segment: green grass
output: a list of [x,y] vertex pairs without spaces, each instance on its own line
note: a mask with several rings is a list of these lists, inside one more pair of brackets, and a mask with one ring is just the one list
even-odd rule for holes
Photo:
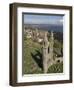
[[59,63],[53,65],[48,68],[48,73],[63,73],[63,62]]
[[[42,55],[41,48],[42,48],[41,44],[35,42],[30,39],[25,39],[24,42],[24,69],[23,73],[26,74],[36,74],[43,73],[42,63],[42,59],[41,56]],[[63,63],[59,63],[55,64],[48,68],[48,72],[46,73],[59,73],[63,72]],[[40,57],[39,58],[39,56],[40,56]]]
[[38,65],[35,60],[32,56],[33,53],[33,55],[37,54],[36,50],[37,51],[41,52],[41,45],[35,42],[34,43],[31,39],[29,40],[25,40],[24,43],[24,73],[27,74],[40,73],[42,72],[40,67]]

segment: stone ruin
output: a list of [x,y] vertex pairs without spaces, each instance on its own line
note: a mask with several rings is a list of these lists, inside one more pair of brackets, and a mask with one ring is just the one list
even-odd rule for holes
[[58,57],[60,58],[56,57],[54,61],[53,55],[53,51],[54,39],[53,32],[51,32],[50,38],[50,42],[48,41],[48,37],[47,36],[48,32],[45,32],[43,42],[42,54],[43,58],[42,56],[43,60],[43,67],[44,73],[47,73],[49,67],[54,64],[55,64],[59,59],[61,63],[63,61],[63,57]]
[[[37,28],[36,31],[33,31],[29,29],[29,30],[24,31],[28,34],[29,39],[30,37],[30,35],[33,40],[39,42],[37,41],[42,40],[42,53],[43,67],[44,73],[47,73],[49,67],[54,64],[59,60],[61,63],[63,61],[63,57],[55,57],[55,60],[53,57],[53,51],[54,39],[54,35],[52,31],[51,32],[50,37],[50,41],[48,41],[48,36],[47,38],[48,32],[49,31],[43,31],[39,32]],[[42,39],[39,38],[42,37]]]

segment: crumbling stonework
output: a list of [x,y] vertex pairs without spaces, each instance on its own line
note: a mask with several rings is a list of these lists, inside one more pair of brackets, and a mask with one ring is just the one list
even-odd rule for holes
[[50,39],[50,41],[48,41],[48,39],[47,34],[49,33],[45,32],[43,42],[43,47],[42,51],[43,51],[42,55],[43,57],[43,67],[44,73],[47,73],[49,67],[52,65],[57,63],[61,63],[63,61],[63,57],[55,57],[55,60],[53,57],[53,49],[54,41],[54,37],[53,32],[51,32]]
[[48,67],[48,62],[47,64],[48,60],[48,49],[49,45],[47,36],[47,32],[45,32],[43,42],[43,65],[44,73],[47,73]]
[[49,66],[53,64],[54,60],[53,59],[53,47],[54,41],[52,40],[54,40],[53,36],[53,32],[51,32],[50,41],[51,42],[48,41],[47,32],[45,32],[43,42],[43,65],[44,73],[47,73],[48,69]]

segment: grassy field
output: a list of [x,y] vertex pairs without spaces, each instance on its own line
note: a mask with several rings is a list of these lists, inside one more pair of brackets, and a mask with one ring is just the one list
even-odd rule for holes
[[[26,74],[36,74],[43,73],[43,69],[42,60],[42,55],[41,48],[42,48],[41,44],[38,43],[33,41],[30,39],[25,39],[24,42],[24,69],[23,73]],[[49,68],[47,73],[59,73],[63,72],[63,63],[58,63],[54,65],[53,65],[50,67]]]

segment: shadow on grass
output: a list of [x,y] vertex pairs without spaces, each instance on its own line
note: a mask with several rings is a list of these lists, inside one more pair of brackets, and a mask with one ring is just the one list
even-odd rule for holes
[[37,49],[36,52],[36,54],[31,53],[32,58],[33,58],[39,67],[43,70],[43,65],[42,60],[42,56],[41,51],[40,53]]

